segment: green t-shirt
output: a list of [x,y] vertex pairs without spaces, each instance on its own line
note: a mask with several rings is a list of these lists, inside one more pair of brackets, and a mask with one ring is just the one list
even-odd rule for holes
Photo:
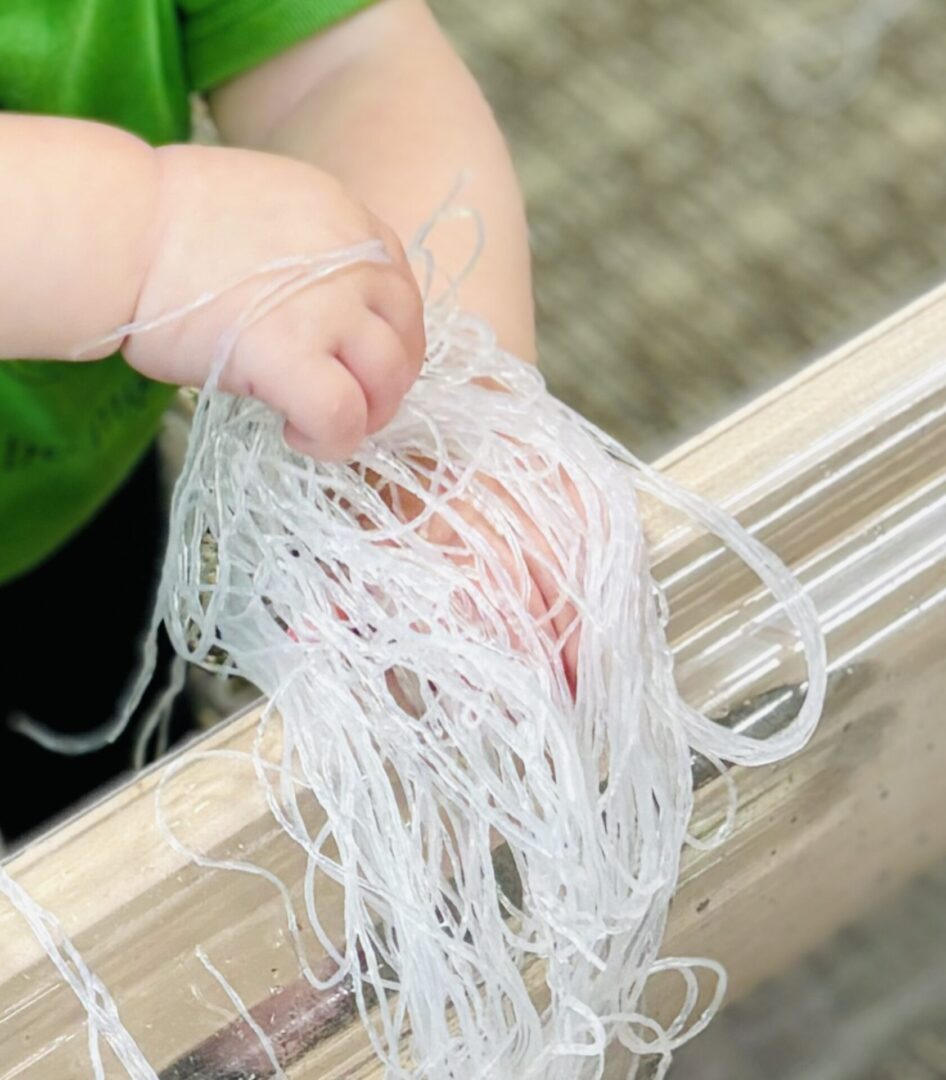
[[[251,68],[372,2],[368,0],[0,0],[0,109],[94,119],[123,127],[156,144],[187,140],[190,134],[190,92],[204,91]],[[117,355],[96,363],[0,361],[0,582],[24,573],[53,552],[103,505],[152,442],[175,389],[140,377]],[[37,243],[55,244],[56,237],[37,237]]]

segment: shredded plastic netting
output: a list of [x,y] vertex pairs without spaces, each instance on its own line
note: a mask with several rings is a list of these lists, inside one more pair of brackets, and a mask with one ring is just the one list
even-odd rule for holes
[[159,1080],[156,1072],[149,1064],[133,1038],[122,1023],[114,1000],[102,982],[89,967],[54,915],[37,904],[28,893],[0,866],[0,892],[18,911],[65,983],[71,988],[87,1014],[88,1049],[95,1080],[104,1080],[105,1073],[101,1052],[101,1040],[105,1040],[132,1080]]
[[[786,567],[726,514],[675,486],[550,395],[537,372],[501,350],[487,326],[454,308],[451,292],[427,305],[428,363],[393,422],[345,464],[319,464],[287,449],[281,419],[260,403],[219,393],[215,385],[240,332],[291,294],[356,261],[386,257],[378,244],[314,260],[284,260],[263,269],[258,297],[220,347],[213,376],[199,398],[185,466],[174,495],[168,552],[155,615],[188,661],[248,678],[270,699],[263,725],[279,713],[283,762],[274,768],[256,754],[257,774],[276,819],[309,859],[302,932],[314,934],[338,966],[327,982],[302,963],[313,987],[352,979],[361,1018],[388,1077],[433,1080],[601,1077],[608,1045],[620,1042],[634,1055],[657,1054],[662,1075],[676,1046],[705,1027],[724,991],[724,971],[711,961],[657,959],[692,810],[691,755],[747,765],[770,763],[802,748],[816,724],[825,690],[825,649],[812,605]],[[763,741],[726,729],[688,707],[675,686],[664,603],[650,572],[638,493],[649,492],[690,514],[737,551],[774,594],[799,634],[809,664],[808,694],[794,722]],[[684,1005],[664,1027],[644,1013],[648,978],[671,969],[683,978]],[[89,974],[69,981],[89,1012],[90,1040],[124,1038]],[[322,923],[315,880],[324,875],[345,890],[345,940],[337,943]],[[491,856],[500,842],[512,853],[520,888],[503,887]],[[118,721],[74,750],[114,737],[130,716],[150,675],[145,671]],[[546,1003],[533,1002],[524,971],[536,959],[545,967]],[[325,826],[311,832],[300,802],[312,792],[327,814]],[[708,999],[696,976],[701,969],[717,981]],[[50,746],[64,743],[34,730]]]

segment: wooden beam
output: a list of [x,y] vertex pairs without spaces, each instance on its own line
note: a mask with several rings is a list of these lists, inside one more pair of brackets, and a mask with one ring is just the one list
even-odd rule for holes
[[[814,597],[828,638],[832,669],[826,718],[809,748],[789,763],[736,773],[742,804],[735,832],[723,848],[687,857],[668,932],[667,952],[715,956],[729,967],[732,996],[739,996],[868,908],[946,851],[946,732],[939,712],[946,693],[946,403],[946,290],[939,289],[668,456],[660,465],[678,481],[732,510],[795,569]],[[245,756],[256,738],[258,714],[253,710],[223,725],[189,751],[148,772],[11,858],[7,869],[39,902],[52,910],[113,994],[129,1029],[166,1080],[267,1075],[264,1061],[245,1031],[225,1030],[233,1007],[194,955],[199,944],[271,1028],[295,1078],[376,1078],[381,1076],[345,993],[317,1000],[301,991],[281,898],[260,876],[200,868],[170,846],[156,824],[155,797],[162,783],[164,817],[184,843],[213,857],[252,862],[280,876],[298,900],[304,860],[271,819]],[[679,683],[693,703],[727,722],[762,733],[785,721],[801,700],[804,675],[791,633],[754,578],[714,541],[649,500],[645,505],[657,574],[668,590]],[[14,911],[0,906],[0,1080],[69,1080],[90,1075],[81,1012]],[[721,819],[720,782],[698,772],[697,834],[709,834]],[[262,738],[266,754],[278,753],[278,729],[274,724]],[[541,994],[541,970],[528,976]]]

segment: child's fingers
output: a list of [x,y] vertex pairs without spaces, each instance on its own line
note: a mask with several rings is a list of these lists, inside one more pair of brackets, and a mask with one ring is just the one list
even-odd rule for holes
[[295,450],[323,461],[344,460],[350,458],[367,433],[368,405],[362,388],[349,371],[334,356],[315,360],[304,356],[298,358],[292,381],[280,395],[281,401],[270,401],[286,418],[284,433],[287,443]]
[[335,356],[314,354],[305,347],[265,347],[265,338],[254,351],[222,379],[222,389],[239,395],[256,397],[284,416],[286,440],[293,449],[321,460],[339,460],[350,457],[367,432],[368,405],[359,382]]
[[260,399],[286,417],[285,439],[292,448],[320,460],[343,460],[350,457],[365,436],[389,423],[420,370],[424,356],[423,308],[417,286],[407,267],[390,266],[357,268],[335,280],[300,294],[247,330],[220,384],[223,390]]
[[[453,509],[470,524],[496,554],[508,580],[524,604],[532,624],[538,624],[546,620],[548,609],[547,600],[539,583],[531,572],[528,561],[520,562],[510,545],[497,528],[480,512],[468,504],[458,502],[453,505]],[[510,626],[514,647],[518,644],[514,628]]]
[[381,220],[373,218],[373,230],[384,245],[392,261],[390,267],[372,266],[373,279],[368,288],[366,300],[370,309],[383,318],[404,338],[410,355],[417,358],[418,365],[422,362],[424,351],[424,324],[423,297],[404,248],[397,234]]
[[396,412],[401,400],[412,384],[416,376],[415,367],[409,360],[404,340],[385,320],[366,310],[358,324],[343,337],[337,358],[359,383],[367,403],[367,431],[372,434],[389,422]]
[[394,265],[400,268],[409,270],[409,263],[405,249],[396,231],[378,217],[371,215],[371,224],[368,230],[381,240]]
[[556,637],[561,651],[560,655],[570,687],[574,693],[577,676],[576,670],[580,630],[576,609],[561,592],[558,583],[562,576],[562,567],[553,549],[527,512],[505,487],[491,478],[483,476],[481,480],[494,497],[497,506],[502,503],[515,520],[517,530],[523,535],[522,555],[531,583],[541,599],[541,608],[549,633]]
[[375,273],[371,281],[366,284],[365,301],[370,310],[389,324],[402,339],[412,374],[412,381],[419,374],[425,357],[426,345],[424,326],[423,301],[417,284],[408,268],[401,271],[384,268]]

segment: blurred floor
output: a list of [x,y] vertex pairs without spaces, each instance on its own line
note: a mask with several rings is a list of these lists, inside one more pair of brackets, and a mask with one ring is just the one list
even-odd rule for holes
[[864,924],[850,927],[799,965],[759,989],[746,1000],[723,1012],[705,1034],[682,1049],[670,1073],[674,1080],[890,1080],[935,1080],[946,1077],[946,870],[945,866],[914,883],[907,892]]
[[[433,6],[483,84],[508,135],[529,202],[534,246],[542,364],[555,392],[648,457],[702,428],[830,346],[864,328],[946,273],[946,65],[942,60],[946,6],[935,0],[684,0],[433,0]],[[801,67],[829,78],[843,55],[839,93],[801,95],[790,59],[813,53],[806,32],[826,55]]]
[[[946,275],[946,62],[946,4],[931,0],[660,0],[433,0],[433,5],[483,84],[509,137],[530,205],[542,363],[554,391],[648,458],[699,430]],[[946,1079],[946,867],[918,883],[872,922],[846,931],[807,961],[722,1015],[703,1037],[682,1052],[671,1075],[680,1080],[912,1080]]]

